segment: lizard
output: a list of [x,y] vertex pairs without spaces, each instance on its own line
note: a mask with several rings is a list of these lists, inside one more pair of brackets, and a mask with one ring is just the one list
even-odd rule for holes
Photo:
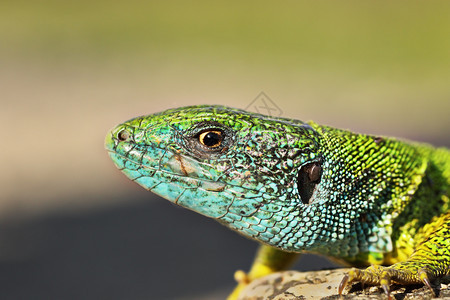
[[390,285],[395,282],[402,285],[423,284],[430,288],[433,280],[450,274],[450,149],[387,137],[363,134],[283,117],[273,117],[218,105],[200,105],[171,109],[155,114],[134,118],[116,126],[106,136],[105,147],[115,165],[131,180],[178,205],[214,219],[244,236],[257,241],[261,244],[249,272],[237,271],[234,275],[239,284],[228,299],[236,299],[244,287],[252,280],[289,267],[301,253],[318,253],[355,267],[345,275],[339,287],[339,295],[349,283],[360,283],[380,286],[391,300]]

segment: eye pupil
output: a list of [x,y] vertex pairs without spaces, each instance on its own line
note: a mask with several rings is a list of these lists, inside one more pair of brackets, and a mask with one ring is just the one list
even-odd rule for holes
[[214,146],[220,143],[220,137],[219,135],[215,133],[210,132],[205,135],[203,140],[205,145],[210,146]]
[[222,134],[220,131],[207,131],[202,133],[201,133],[199,137],[199,140],[202,145],[213,148],[218,147],[219,147],[223,139]]

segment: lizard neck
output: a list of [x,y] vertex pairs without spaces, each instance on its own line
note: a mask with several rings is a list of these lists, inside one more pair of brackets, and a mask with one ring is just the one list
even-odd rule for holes
[[[395,252],[399,245],[400,220],[409,204],[413,200],[428,166],[428,159],[421,149],[407,143],[392,139],[375,136],[359,134],[333,128],[310,123],[313,128],[321,134],[321,148],[324,161],[324,170],[323,183],[315,196],[318,202],[322,201],[322,206],[331,221],[327,221],[330,225],[326,230],[336,233],[345,228],[341,234],[334,234],[335,238],[318,244],[314,251],[337,257],[342,257],[349,261],[363,263],[383,263],[387,254]],[[412,248],[408,246],[405,252],[409,253]]]

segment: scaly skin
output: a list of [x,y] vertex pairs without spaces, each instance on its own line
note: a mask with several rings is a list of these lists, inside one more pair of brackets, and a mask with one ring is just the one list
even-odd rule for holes
[[157,114],[135,118],[117,126],[106,137],[106,148],[117,167],[131,179],[147,189],[175,203],[217,220],[232,229],[263,244],[249,274],[237,272],[236,277],[240,283],[230,299],[236,298],[244,285],[253,279],[287,267],[299,252],[305,251],[327,255],[346,262],[354,266],[385,265],[389,267],[372,266],[364,270],[355,269],[345,276],[340,288],[340,294],[348,282],[357,281],[382,286],[389,297],[389,284],[394,281],[402,284],[423,283],[429,286],[430,280],[450,273],[450,214],[449,205],[450,175],[450,150],[386,138],[360,134],[296,120],[270,117],[220,106],[193,106],[169,110]]

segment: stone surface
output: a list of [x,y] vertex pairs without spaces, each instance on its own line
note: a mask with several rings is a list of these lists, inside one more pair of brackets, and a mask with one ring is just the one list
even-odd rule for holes
[[[363,290],[361,284],[354,284],[346,288],[341,298],[338,294],[338,288],[343,276],[350,269],[337,269],[330,270],[307,272],[290,271],[278,272],[259,279],[254,281],[245,288],[240,296],[239,300],[260,300],[267,299],[274,300],[297,299],[321,299],[325,300],[338,299],[387,299],[380,287],[366,287]],[[425,286],[410,286],[406,287],[398,285],[391,286],[393,299],[434,299],[432,293]],[[433,287],[440,297],[436,299],[445,299],[450,300],[450,292],[449,277],[440,282],[436,282]]]

